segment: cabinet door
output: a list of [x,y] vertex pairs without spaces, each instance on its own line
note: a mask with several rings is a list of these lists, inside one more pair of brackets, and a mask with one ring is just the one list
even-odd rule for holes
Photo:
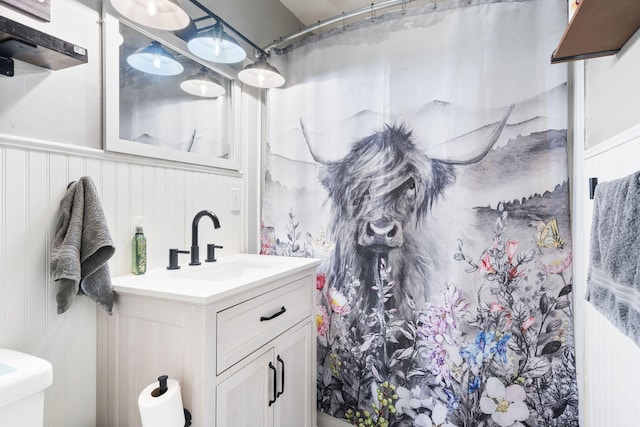
[[274,389],[273,385],[275,373],[273,350],[269,349],[247,365],[243,367],[218,385],[216,389],[216,407],[217,411],[216,420],[216,426],[225,427],[273,427],[273,404],[269,405],[269,401],[274,399]]
[[275,408],[275,426],[280,427],[315,427],[316,384],[315,371],[316,356],[314,351],[315,347],[313,324],[306,321],[301,327],[286,332],[275,343],[275,363],[278,369],[277,379],[278,391],[278,396]]

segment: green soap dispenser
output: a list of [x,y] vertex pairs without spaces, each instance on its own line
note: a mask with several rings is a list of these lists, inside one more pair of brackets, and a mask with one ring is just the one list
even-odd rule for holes
[[143,233],[143,226],[136,226],[136,232],[133,239],[132,244],[132,273],[137,275],[146,273],[146,263],[147,259],[146,254],[146,238]]

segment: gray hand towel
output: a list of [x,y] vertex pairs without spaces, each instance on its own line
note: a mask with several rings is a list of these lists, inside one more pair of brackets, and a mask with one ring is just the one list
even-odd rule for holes
[[114,253],[115,249],[95,187],[90,177],[81,177],[79,181],[70,185],[61,202],[55,236],[52,243],[50,269],[52,279],[59,282],[59,289],[57,294],[58,314],[64,313],[71,305],[77,293],[81,292],[88,296],[111,315],[113,304],[113,291],[107,262]]
[[618,328],[640,346],[640,171],[627,177],[599,184],[595,191],[591,238],[590,266],[588,271],[586,299],[592,304]]

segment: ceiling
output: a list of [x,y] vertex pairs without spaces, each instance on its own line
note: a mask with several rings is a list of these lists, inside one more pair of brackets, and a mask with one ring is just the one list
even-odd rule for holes
[[304,24],[308,26],[322,20],[339,15],[343,12],[347,12],[373,4],[371,0],[280,0],[282,4],[286,7]]

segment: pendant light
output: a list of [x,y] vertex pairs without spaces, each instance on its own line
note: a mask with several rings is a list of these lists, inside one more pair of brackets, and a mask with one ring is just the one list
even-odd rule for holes
[[187,45],[188,49],[194,54],[201,58],[211,62],[228,64],[242,62],[246,57],[246,52],[233,37],[229,36],[224,30],[221,23],[218,21],[210,29],[203,32],[190,39]]
[[187,26],[181,29],[172,31],[174,34],[181,39],[186,43],[192,38],[196,36],[198,32],[197,26],[193,20],[189,18],[189,22]]
[[127,57],[127,63],[138,70],[155,75],[166,76],[170,76],[180,74],[185,68],[168,52],[158,42],[154,40],[146,47],[138,49],[134,53]]
[[246,66],[243,70],[239,72],[238,77],[241,81],[249,85],[260,88],[274,88],[282,86],[285,82],[284,77],[280,74],[278,70],[267,62],[264,56],[261,56],[257,61]]
[[221,96],[225,94],[225,89],[217,79],[211,76],[206,68],[202,67],[199,72],[189,77],[180,84],[182,90],[193,95],[202,97],[213,98]]
[[187,26],[190,21],[188,14],[177,4],[175,0],[111,0],[112,4],[117,11],[125,17],[139,24],[153,28],[172,31],[181,29]]

